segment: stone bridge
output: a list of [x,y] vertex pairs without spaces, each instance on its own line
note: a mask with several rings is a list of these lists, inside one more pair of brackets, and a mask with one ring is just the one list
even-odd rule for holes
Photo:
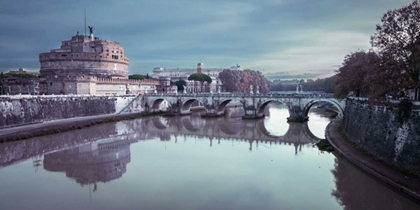
[[271,102],[280,103],[286,105],[289,111],[290,117],[288,117],[288,121],[304,121],[308,120],[308,112],[312,106],[320,102],[325,102],[331,104],[337,109],[338,117],[342,117],[344,112],[345,104],[345,100],[334,99],[332,94],[305,94],[301,93],[289,94],[233,94],[219,93],[215,94],[207,93],[201,93],[199,94],[152,94],[142,95],[134,99],[146,111],[153,112],[159,111],[162,104],[166,101],[169,107],[169,112],[182,114],[190,114],[191,110],[192,104],[197,102],[205,108],[206,114],[202,115],[210,117],[223,115],[228,104],[237,104],[243,107],[245,113],[242,119],[256,119],[264,117],[264,110]]

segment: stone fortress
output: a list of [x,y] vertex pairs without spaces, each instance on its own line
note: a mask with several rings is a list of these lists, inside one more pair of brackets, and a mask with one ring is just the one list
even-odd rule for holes
[[152,80],[132,80],[128,79],[129,67],[129,59],[125,56],[123,48],[116,42],[99,39],[93,35],[93,27],[89,26],[90,32],[90,36],[81,35],[77,34],[69,40],[62,42],[60,49],[54,49],[47,53],[41,53],[39,56],[41,66],[40,77],[44,79],[43,91],[42,92],[46,94],[95,94],[102,95],[136,93],[144,93],[150,91],[154,91],[156,85],[158,85],[158,81]]
[[[177,87],[171,83],[179,80],[183,80],[187,83],[183,93],[193,93],[208,92],[212,93],[223,92],[223,84],[218,78],[219,73],[226,69],[237,70],[241,70],[239,64],[230,68],[209,68],[205,69],[203,63],[198,63],[196,69],[192,68],[186,68],[166,69],[159,67],[154,68],[150,79],[138,80],[128,79],[129,73],[129,59],[125,54],[124,48],[117,42],[107,40],[103,40],[93,35],[93,27],[89,26],[90,35],[79,35],[79,32],[69,40],[62,41],[59,49],[55,49],[39,54],[40,68],[39,74],[37,71],[38,78],[22,78],[17,76],[2,78],[2,84],[0,93],[12,95],[21,94],[26,94],[37,95],[41,94],[50,95],[113,95],[136,94],[159,93],[177,93]],[[188,81],[189,76],[195,73],[201,73],[206,74],[212,78],[212,83],[194,81]],[[21,70],[14,72],[21,73],[29,73]]]

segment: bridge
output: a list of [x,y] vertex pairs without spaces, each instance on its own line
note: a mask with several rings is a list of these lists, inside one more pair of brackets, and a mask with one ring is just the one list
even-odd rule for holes
[[162,93],[160,94],[147,94],[137,96],[125,109],[129,109],[135,108],[135,106],[144,108],[144,111],[153,112],[161,111],[161,107],[162,103],[167,103],[169,108],[169,112],[173,113],[177,113],[182,115],[191,114],[191,108],[194,103],[199,103],[205,108],[206,114],[201,115],[205,117],[214,117],[223,115],[228,104],[238,104],[243,107],[245,113],[242,119],[256,119],[264,117],[264,109],[271,103],[280,103],[286,105],[289,111],[290,117],[288,117],[288,121],[292,122],[299,121],[304,121],[308,120],[308,113],[311,107],[318,103],[323,102],[333,105],[338,110],[338,117],[342,117],[344,112],[345,104],[345,100],[334,99],[332,94],[307,94],[303,93],[287,94],[248,94],[214,93],[204,93],[190,94],[186,93],[180,94],[174,94]]

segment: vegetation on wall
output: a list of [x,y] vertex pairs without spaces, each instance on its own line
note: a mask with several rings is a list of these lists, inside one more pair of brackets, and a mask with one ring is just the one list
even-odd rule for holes
[[146,79],[150,79],[150,76],[148,74],[144,75],[140,74],[132,74],[134,75],[129,75],[128,78],[131,79],[141,80]]
[[20,73],[12,73],[8,72],[10,73],[4,73],[6,74],[1,73],[3,74],[3,78],[15,77],[24,78],[38,78],[38,76],[32,74]]

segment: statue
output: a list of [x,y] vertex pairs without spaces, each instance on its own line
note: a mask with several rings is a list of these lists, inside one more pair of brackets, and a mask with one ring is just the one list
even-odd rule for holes
[[90,33],[91,36],[93,33],[93,27],[92,26],[88,26]]

